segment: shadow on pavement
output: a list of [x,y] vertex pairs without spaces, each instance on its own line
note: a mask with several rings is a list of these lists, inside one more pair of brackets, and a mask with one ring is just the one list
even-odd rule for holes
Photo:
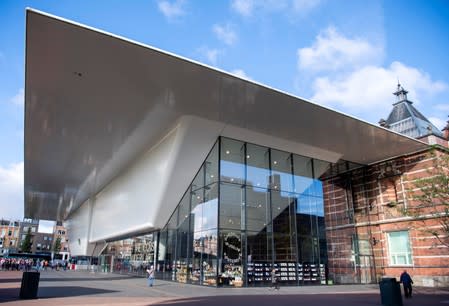
[[0,303],[3,303],[11,301],[18,300],[19,298],[19,292],[20,292],[19,288],[1,288],[0,291]]
[[51,282],[64,282],[68,281],[72,282],[77,281],[101,281],[105,280],[109,281],[120,280],[136,278],[138,278],[145,279],[142,277],[125,276],[119,277],[82,277],[78,278],[74,277],[72,278],[52,277],[46,277],[41,275],[40,281]]
[[[111,290],[107,290],[75,286],[62,286],[60,287],[39,287],[38,292],[38,298],[56,298],[77,296],[90,295],[110,293],[118,292]],[[19,300],[20,288],[2,288],[0,291],[0,303],[2,303]]]
[[15,278],[1,279],[0,278],[0,283],[8,283],[21,282],[21,277],[19,277]]
[[77,296],[90,295],[110,293],[119,292],[112,290],[106,290],[102,289],[85,287],[75,286],[62,286],[60,287],[39,287],[38,294],[38,298],[53,298],[68,297]]
[[[208,305],[221,306],[227,306],[231,305],[236,306],[250,305],[265,306],[281,305],[286,306],[296,306],[300,305],[315,306],[329,305],[336,306],[347,306],[372,305],[381,306],[380,296],[377,294],[316,294],[294,295],[279,295],[275,293],[273,295],[245,296],[218,296],[200,297],[172,300],[154,304],[150,306],[165,306],[169,305],[180,306],[204,306]],[[449,295],[436,295],[434,294],[430,295],[418,295],[411,299],[403,300],[403,306],[440,306],[445,303],[449,303]]]

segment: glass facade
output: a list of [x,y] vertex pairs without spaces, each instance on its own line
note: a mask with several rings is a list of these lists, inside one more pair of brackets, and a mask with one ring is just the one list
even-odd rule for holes
[[212,286],[269,286],[271,281],[271,270],[275,268],[279,281],[285,285],[319,284],[325,282],[326,276],[327,255],[324,216],[323,188],[320,178],[330,167],[330,163],[257,145],[220,137],[203,164],[168,222],[158,235],[158,245],[156,253],[157,278],[187,283]]

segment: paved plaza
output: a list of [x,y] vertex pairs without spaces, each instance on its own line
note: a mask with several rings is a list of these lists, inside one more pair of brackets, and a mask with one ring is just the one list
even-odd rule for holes
[[[20,289],[22,272],[12,271],[0,271],[0,303],[4,305],[42,305],[49,306],[56,305],[60,306],[83,305],[106,305],[110,306],[127,305],[133,306],[160,305],[192,306],[197,305],[231,306],[248,305],[266,306],[287,305],[305,305],[309,306],[320,305],[345,306],[366,305],[381,305],[378,285],[350,285],[291,287],[283,287],[278,291],[267,288],[215,288],[189,285],[157,280],[155,286],[151,288],[146,286],[146,279],[142,278],[123,275],[72,271],[50,271],[42,271],[37,300],[22,300],[18,298]],[[404,301],[404,306],[438,306],[449,305],[449,290],[428,288],[414,288],[414,297]]]

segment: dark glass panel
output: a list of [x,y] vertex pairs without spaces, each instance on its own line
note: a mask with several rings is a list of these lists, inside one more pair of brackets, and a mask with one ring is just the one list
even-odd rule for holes
[[244,207],[245,188],[240,185],[226,183],[222,183],[220,191],[220,219],[219,223],[221,229],[228,229],[239,230],[244,229],[244,215],[243,211]]
[[295,221],[296,216],[295,201],[294,197],[283,196],[282,193],[278,192],[272,191],[271,195],[272,205],[273,230],[274,236],[274,254],[275,262],[296,262],[296,234]]
[[310,158],[301,156],[293,154],[293,159],[294,183],[294,192],[300,194],[313,194],[313,180],[312,159]]
[[258,231],[266,230],[267,226],[271,224],[270,199],[270,192],[266,189],[260,188],[256,188],[248,186],[246,189],[246,220],[247,224],[246,229],[249,231],[257,232]]

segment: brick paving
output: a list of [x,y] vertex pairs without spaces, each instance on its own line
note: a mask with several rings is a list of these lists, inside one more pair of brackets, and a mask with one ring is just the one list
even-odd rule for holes
[[[278,291],[267,288],[213,288],[156,280],[156,285],[151,288],[147,287],[145,278],[132,277],[123,275],[70,271],[42,271],[37,300],[19,300],[19,296],[22,273],[14,271],[0,271],[0,303],[4,305],[42,305],[49,306],[96,305],[115,306],[128,305],[132,306],[169,305],[184,306],[203,305],[226,306],[255,305],[259,306],[296,305],[306,305],[310,306],[319,305],[345,306],[366,305],[381,305],[379,290],[377,285],[351,285],[329,286],[299,287],[283,287]],[[445,289],[425,288],[414,288],[414,297],[404,301],[404,306],[440,306],[449,305],[449,290]]]

